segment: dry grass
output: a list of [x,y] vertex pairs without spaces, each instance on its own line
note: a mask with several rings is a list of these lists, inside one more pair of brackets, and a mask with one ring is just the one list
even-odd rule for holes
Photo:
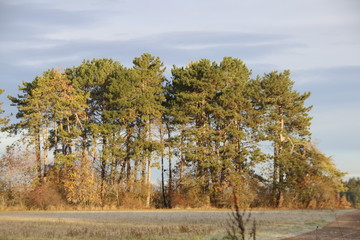
[[[228,220],[231,216],[230,211],[178,211],[128,211],[64,212],[0,212],[0,239],[55,239],[59,240],[76,239],[197,239],[223,239],[227,234]],[[252,211],[252,217],[256,219],[257,223],[257,239],[263,240],[272,239],[279,239],[291,236],[297,234],[315,230],[317,226],[322,226],[335,219],[334,215],[331,211],[321,210],[288,210],[284,211]],[[249,222],[246,228],[251,230],[252,222]],[[336,214],[347,211],[336,211]]]
[[185,237],[190,239],[194,237],[199,238],[215,230],[211,225],[199,224],[200,225],[178,224],[168,224],[164,225],[152,224],[139,224],[137,225],[125,223],[109,222],[94,222],[82,220],[60,219],[45,219],[23,218],[17,218],[8,217],[0,219],[0,239],[74,239],[150,239],[148,238],[156,239],[181,238]]

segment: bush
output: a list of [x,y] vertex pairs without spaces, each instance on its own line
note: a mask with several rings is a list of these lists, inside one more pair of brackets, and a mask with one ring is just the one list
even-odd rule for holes
[[59,186],[55,184],[50,182],[47,182],[37,187],[32,191],[30,192],[29,197],[29,201],[28,203],[29,207],[35,207],[44,210],[46,210],[52,207],[60,207],[65,205],[66,203],[65,199],[63,195]]

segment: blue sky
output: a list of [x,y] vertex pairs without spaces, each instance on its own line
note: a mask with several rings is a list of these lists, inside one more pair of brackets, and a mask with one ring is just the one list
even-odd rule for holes
[[243,60],[255,75],[276,70],[290,69],[297,91],[311,91],[312,95],[307,103],[314,106],[311,113],[314,118],[312,126],[313,140],[324,153],[333,157],[338,168],[349,173],[349,176],[360,176],[360,0],[271,0],[155,0],[151,1],[141,0],[0,0],[0,87],[7,91],[0,98],[8,112],[13,111],[6,98],[7,94],[17,95],[17,86],[23,81],[30,81],[47,69],[60,67],[65,68],[80,64],[83,59],[102,58],[112,58],[127,66],[131,66],[132,59],[146,52],[159,56],[168,68],[168,75],[172,65],[186,65],[188,62],[204,58],[219,62],[225,56],[237,57]]

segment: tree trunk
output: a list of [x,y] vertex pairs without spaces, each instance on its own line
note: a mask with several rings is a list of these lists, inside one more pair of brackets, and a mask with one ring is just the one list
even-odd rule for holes
[[41,142],[40,129],[38,128],[36,128],[35,133],[36,134],[35,139],[36,158],[37,165],[38,166],[36,166],[38,174],[38,179],[39,183],[42,183],[43,181],[42,167],[41,152]]
[[[148,166],[147,173],[147,192],[146,203],[146,207],[150,207],[151,197],[152,188],[151,190],[152,185],[151,180],[151,172],[152,174],[151,164],[152,158],[151,160],[152,154],[150,151],[148,155],[148,159],[147,161],[148,163],[147,168]],[[149,133],[149,141],[153,140],[152,139],[152,128],[151,130],[152,125],[149,119],[148,131]]]
[[43,145],[44,159],[44,163],[43,176],[44,174],[43,180],[46,182],[48,167],[48,155],[49,147],[48,140],[49,142],[48,136],[48,124],[46,124],[43,134]]
[[278,156],[278,146],[275,142],[274,144],[274,148],[273,165],[273,191],[272,195],[273,199],[273,203],[274,207],[277,207],[278,203],[278,190],[279,192],[278,184],[279,174],[278,174],[279,169]]
[[182,181],[184,169],[184,149],[183,144],[184,146],[183,140],[183,136],[181,136],[180,143],[180,158],[179,175],[179,189],[181,192],[182,186]]
[[[167,201],[165,191],[164,174],[164,147],[161,152],[161,187],[163,202],[164,207],[167,208]],[[163,137],[162,129],[162,125],[161,123],[159,130],[160,138],[160,142],[161,146],[164,146]]]
[[[173,188],[173,184],[172,167],[172,155],[170,142],[169,141],[168,151],[168,169],[169,173],[168,186],[168,208],[172,208],[172,204]],[[171,138],[171,130],[169,125],[167,125],[167,128],[168,140],[172,139]],[[181,173],[180,180],[182,176],[182,169],[180,169],[180,175]]]
[[107,144],[106,138],[104,136],[103,138],[103,145],[102,149],[101,164],[101,175],[100,192],[100,196],[102,205],[104,205],[105,188],[106,174],[106,157],[108,157],[104,154],[106,150]]
[[284,185],[283,179],[284,175],[283,170],[283,164],[279,158],[283,152],[282,144],[285,140],[285,138],[283,134],[284,130],[284,120],[283,116],[282,116],[280,121],[276,123],[279,124],[280,128],[279,138],[280,142],[278,143],[274,143],[274,162],[273,183],[273,187],[275,204],[277,208],[281,208],[283,206],[284,196],[283,183]]
[[151,197],[151,185],[152,187],[151,180],[151,160],[148,160],[148,164],[147,179],[147,188],[146,203],[146,207],[150,207]]

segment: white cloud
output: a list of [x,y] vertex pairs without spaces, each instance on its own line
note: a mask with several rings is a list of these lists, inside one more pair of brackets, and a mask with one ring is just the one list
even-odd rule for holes
[[[70,22],[61,27],[50,28],[41,35],[43,39],[61,41],[127,41],[163,33],[183,31],[213,31],[246,33],[277,34],[285,34],[293,38],[286,39],[291,42],[295,39],[301,46],[295,46],[287,51],[269,54],[258,60],[254,64],[266,64],[270,62],[282,69],[287,68],[294,70],[337,66],[340,62],[344,65],[355,65],[359,64],[358,55],[360,51],[360,31],[355,30],[360,24],[360,17],[352,6],[353,2],[349,1],[335,1],[323,0],[315,4],[311,1],[239,1],[229,0],[220,2],[216,1],[175,1],[170,3],[163,0],[134,2],[130,1],[102,1],[98,0],[84,1],[57,1],[35,0],[31,1],[15,0],[12,4],[24,5],[30,3],[40,8],[46,8],[64,11],[79,11],[79,17],[86,13],[90,18],[86,25],[74,25]],[[211,49],[225,45],[199,44],[191,45],[181,44],[175,47],[185,50]]]
[[16,41],[12,42],[1,42],[0,45],[0,52],[6,53],[14,51],[33,50],[44,50],[54,48],[59,46],[62,44],[57,43],[43,42],[23,41]]
[[16,64],[19,66],[25,66],[34,67],[47,66],[50,62],[53,66],[54,65],[70,61],[79,60],[81,60],[82,59],[77,56],[70,56],[66,57],[49,58],[35,59],[28,59],[20,61]]
[[223,43],[225,44],[196,44],[180,45],[176,45],[172,46],[176,49],[183,50],[201,50],[213,48],[226,47],[235,47],[239,44],[229,44]]
[[130,33],[112,30],[107,27],[92,26],[94,27],[89,27],[84,29],[70,28],[66,28],[52,32],[47,33],[43,35],[43,39],[62,41],[100,41],[104,42],[115,41],[119,41],[130,40],[138,36]]
[[46,0],[12,0],[4,3],[5,4],[15,6],[35,6],[38,8],[46,9],[50,9],[66,11],[86,11],[106,9],[111,8],[111,4],[119,2],[115,0],[75,0],[77,1],[69,0],[50,0],[52,1]]

